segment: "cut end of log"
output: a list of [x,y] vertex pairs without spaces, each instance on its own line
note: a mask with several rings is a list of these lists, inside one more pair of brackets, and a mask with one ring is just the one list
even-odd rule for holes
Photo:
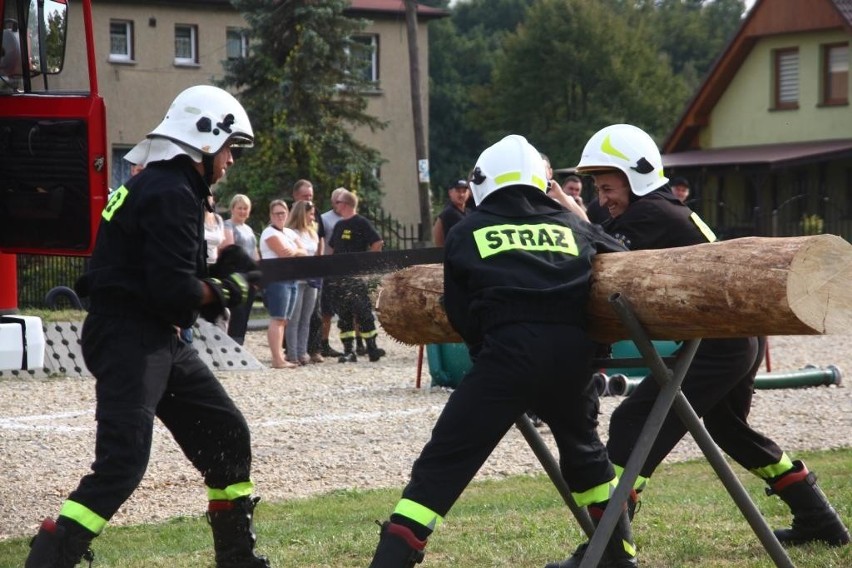
[[852,245],[840,237],[832,235],[821,235],[808,238],[807,244],[796,253],[790,264],[790,273],[787,284],[787,294],[790,308],[801,321],[812,328],[817,334],[852,334],[852,298],[849,293],[850,285],[852,281]]

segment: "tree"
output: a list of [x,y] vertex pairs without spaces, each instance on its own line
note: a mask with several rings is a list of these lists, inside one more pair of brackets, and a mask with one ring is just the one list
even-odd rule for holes
[[631,20],[632,13],[619,2],[600,0],[540,0],[531,7],[523,24],[507,39],[503,52],[497,57],[492,83],[477,96],[476,124],[493,140],[511,132],[523,134],[539,149],[549,154],[555,167],[576,164],[584,144],[595,131],[608,124],[623,122],[633,123],[661,138],[672,127],[687,96],[684,81],[673,74],[668,59],[661,57],[648,20]]
[[433,195],[439,203],[443,201],[449,184],[468,175],[481,151],[494,140],[487,140],[471,120],[475,91],[490,83],[495,56],[502,51],[503,38],[514,30],[523,19],[532,0],[471,0],[455,4],[450,18],[430,23],[430,76],[429,133],[430,161]]
[[[365,112],[366,102],[362,94],[369,85],[361,70],[365,60],[365,45],[352,39],[364,28],[365,21],[343,15],[350,2],[343,0],[324,0],[320,2],[301,0],[234,0],[232,5],[243,14],[251,29],[250,54],[245,58],[225,62],[226,74],[222,85],[235,89],[251,120],[255,135],[255,147],[243,153],[228,174],[225,190],[226,194],[245,193],[256,203],[266,204],[272,198],[289,197],[291,185],[299,178],[309,178],[320,190],[316,196],[320,206],[332,189],[342,185],[357,192],[365,204],[377,204],[382,196],[374,172],[382,162],[379,153],[354,139],[353,130],[358,127],[383,128],[383,124]],[[265,207],[258,207],[252,217],[265,220]]]

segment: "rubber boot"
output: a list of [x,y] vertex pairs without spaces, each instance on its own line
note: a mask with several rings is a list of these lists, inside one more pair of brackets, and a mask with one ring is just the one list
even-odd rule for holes
[[269,568],[270,564],[265,557],[255,555],[254,550],[256,539],[253,523],[253,512],[260,498],[242,497],[232,501],[210,501],[207,516],[213,535],[216,564],[216,568]]
[[369,568],[410,568],[422,562],[424,557],[425,540],[419,540],[408,527],[388,521],[381,523],[375,522],[380,525],[380,538]]
[[338,358],[338,362],[343,363],[351,362],[353,363],[357,362],[357,357],[353,349],[353,339],[350,338],[342,340],[344,348],[344,352]]
[[830,504],[816,482],[816,475],[808,470],[803,462],[795,460],[793,469],[778,477],[767,480],[769,486],[766,490],[767,495],[777,494],[789,507],[793,515],[792,527],[788,529],[778,529],[773,532],[781,543],[787,545],[799,545],[811,542],[820,541],[832,546],[841,546],[850,543],[850,535],[836,511]]
[[83,560],[87,561],[90,568],[94,558],[94,554],[89,548],[89,544],[96,535],[73,521],[64,522],[60,524],[49,518],[43,521],[36,536],[30,542],[31,550],[25,562],[25,568],[72,568],[76,566]]
[[364,339],[363,339],[360,334],[356,336],[356,349],[355,351],[357,355],[362,356],[367,354],[367,349],[364,343]]
[[323,340],[322,342],[320,354],[324,357],[339,357],[344,354],[340,352],[331,347],[328,340]]
[[[638,564],[636,553],[635,544],[632,537],[630,520],[626,509],[622,514],[605,549],[603,556],[597,566],[599,568],[635,568]],[[584,558],[589,542],[581,544],[571,557],[559,563],[548,563],[545,568],[578,568]],[[605,507],[605,502],[588,507],[589,512],[596,527],[599,523]]]
[[376,338],[375,336],[366,339],[367,348],[367,352],[369,356],[369,360],[372,362],[376,362],[382,357],[386,355],[386,351],[377,347]]

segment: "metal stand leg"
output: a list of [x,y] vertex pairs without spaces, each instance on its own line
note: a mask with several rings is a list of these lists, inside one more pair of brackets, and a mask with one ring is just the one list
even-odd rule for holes
[[538,459],[565,502],[587,536],[591,538],[595,530],[594,525],[586,509],[578,506],[572,495],[569,487],[563,477],[557,461],[550,452],[544,441],[527,416],[523,414],[515,423]]
[[662,389],[654,404],[617,487],[591,541],[581,564],[581,568],[592,568],[598,565],[635,481],[668,412],[672,405],[749,523],[775,564],[780,568],[794,568],[793,563],[730,468],[696,413],[680,390],[680,386],[698,347],[700,340],[691,340],[683,346],[676,362],[674,374],[665,366],[624,298],[616,293],[609,299]]

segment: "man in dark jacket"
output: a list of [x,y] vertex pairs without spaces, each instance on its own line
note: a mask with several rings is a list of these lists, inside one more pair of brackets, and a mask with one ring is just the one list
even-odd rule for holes
[[[548,423],[559,448],[561,469],[578,504],[604,508],[617,480],[597,431],[598,399],[591,381],[594,346],[586,333],[585,309],[589,293],[592,258],[598,250],[624,250],[596,227],[582,221],[545,195],[546,175],[540,153],[521,136],[511,135],[485,150],[479,158],[471,181],[476,210],[459,222],[449,234],[445,247],[444,301],[449,320],[468,345],[474,365],[450,397],[433,430],[432,437],[413,466],[411,478],[389,520],[383,524],[371,568],[404,568],[421,562],[426,541],[513,423],[529,408]],[[626,513],[617,527],[607,554],[613,566],[635,566],[635,553]]]
[[230,146],[237,143],[252,144],[252,129],[244,109],[233,96],[214,86],[191,87],[177,96],[160,125],[132,151],[133,160],[146,168],[113,192],[105,208],[89,269],[77,285],[78,292],[92,301],[82,332],[82,349],[86,364],[95,377],[97,432],[93,467],[64,502],[56,520],[46,518],[33,542],[25,568],[67,568],[93,557],[88,545],[139,485],[148,464],[155,416],[160,419],[204,478],[209,500],[208,519],[212,526],[217,568],[268,568],[267,559],[255,555],[252,515],[258,498],[252,498],[250,433],[244,417],[194,349],[178,339],[178,329],[191,327],[200,313],[211,322],[227,308],[243,303],[257,267],[238,247],[223,250],[211,276],[207,274],[203,219],[211,187],[233,163]]
[[[755,377],[764,355],[765,338],[747,337],[730,339],[703,339],[682,384],[682,390],[718,445],[739,464],[766,482],[768,494],[776,494],[789,505],[794,517],[792,528],[776,530],[775,534],[782,543],[791,545],[819,541],[838,546],[849,542],[848,531],[817,485],[815,475],[799,460],[792,461],[775,442],[751,428],[747,420],[751,405]],[[671,192],[663,174],[662,159],[656,144],[645,132],[631,125],[617,124],[602,129],[588,141],[577,169],[580,173],[593,175],[601,205],[609,210],[610,219],[603,223],[604,229],[632,250],[672,248],[716,241],[712,230]],[[615,411],[611,418],[607,449],[619,473],[623,470],[659,391],[656,381],[646,379]],[[687,431],[674,412],[669,413],[636,482],[635,489],[640,493],[656,468]]]

